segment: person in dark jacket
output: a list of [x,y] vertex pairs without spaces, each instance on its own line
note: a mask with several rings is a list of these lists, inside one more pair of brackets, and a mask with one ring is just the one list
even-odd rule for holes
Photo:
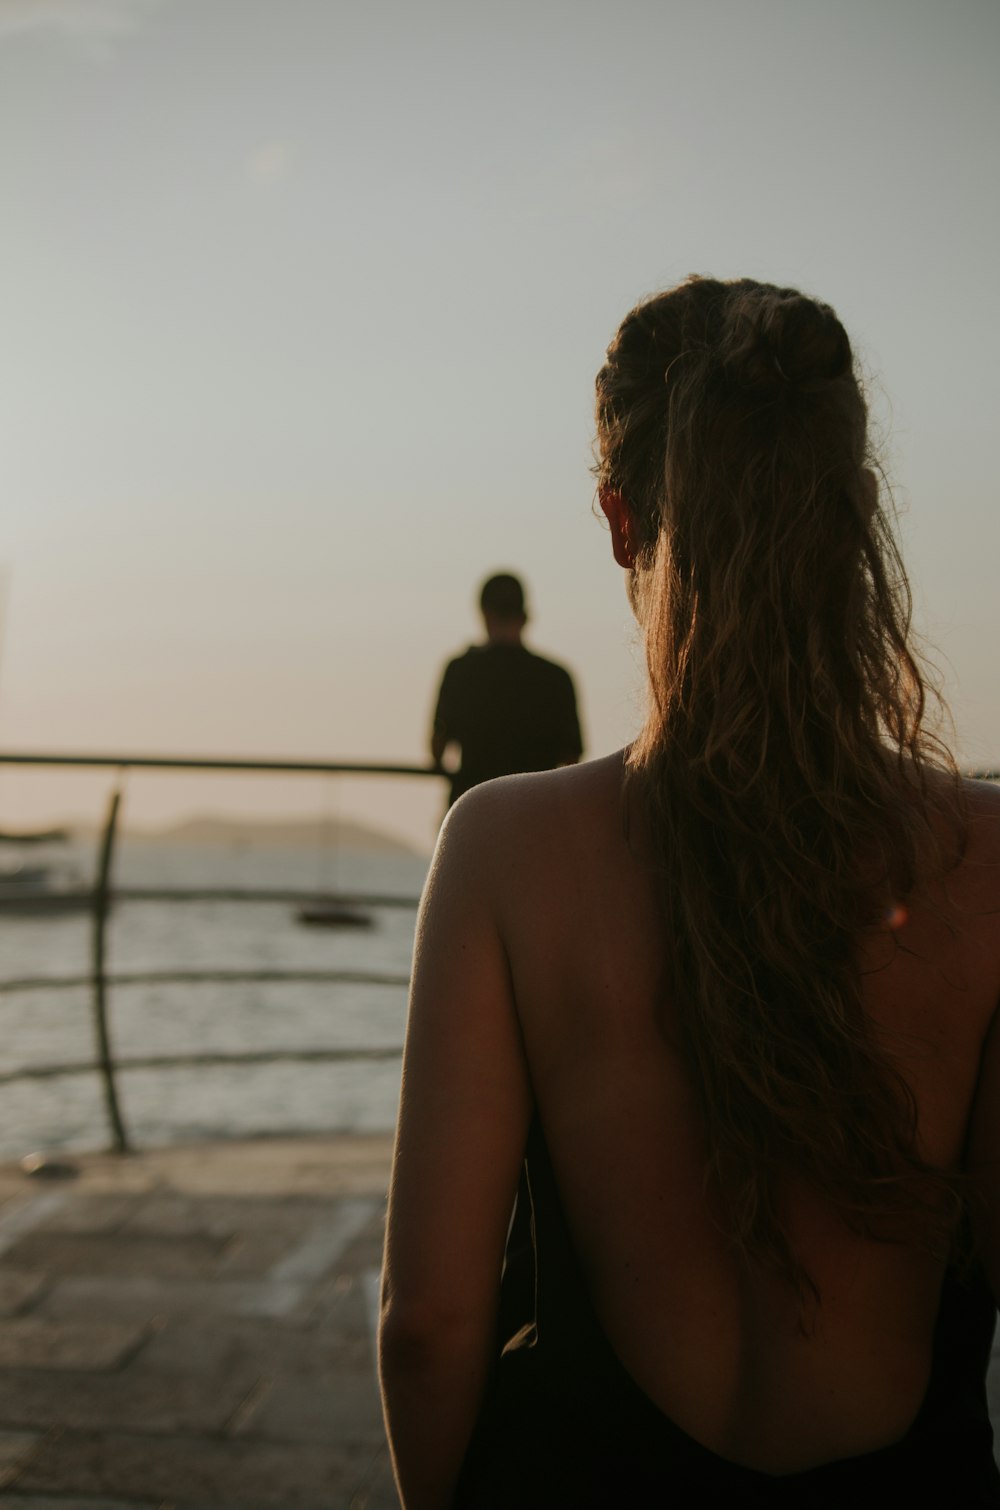
[[472,787],[499,776],[545,770],[576,763],[583,752],[575,689],[571,676],[564,667],[529,650],[521,640],[528,619],[522,582],[510,573],[492,575],[481,588],[480,605],[486,631],[486,642],[472,646],[446,665],[437,699],[431,739],[432,758],[439,765],[451,743],[461,747],[461,761],[452,778],[450,803]]

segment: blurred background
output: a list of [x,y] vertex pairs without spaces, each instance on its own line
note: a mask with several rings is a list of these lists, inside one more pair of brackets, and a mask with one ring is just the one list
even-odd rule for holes
[[[694,271],[795,284],[833,303],[857,344],[914,586],[918,629],[933,648],[967,767],[999,761],[996,424],[1000,217],[995,189],[1000,13],[992,0],[802,0],[467,4],[374,0],[0,0],[0,182],[5,276],[0,287],[0,751],[424,762],[441,665],[480,633],[475,594],[484,575],[505,567],[524,575],[530,599],[529,643],[573,668],[588,755],[603,755],[629,740],[641,719],[641,659],[590,476],[593,379],[613,330],[632,302]],[[251,888],[416,894],[445,800],[440,780],[132,773],[125,788],[108,959],[119,973],[230,965],[406,973],[412,916],[375,912],[369,932],[304,934],[290,903],[127,901],[126,889]],[[390,1125],[395,1073],[377,1065],[318,1069],[314,1095],[218,1069],[161,1082],[138,1069],[125,1078],[133,1117],[153,1139],[243,1128],[236,1101],[267,1105],[266,1126]],[[81,977],[80,986],[7,992],[6,1068],[87,1056],[89,917],[0,914],[0,975]],[[70,825],[70,840],[3,863],[91,877],[112,774],[0,766],[0,828]],[[247,1032],[247,987],[146,983],[113,988],[120,1050],[213,1048]],[[324,985],[254,987],[263,1041],[342,1048],[353,1011],[362,1043],[398,1041],[403,995],[332,1007]],[[53,1080],[9,1091],[0,1149],[94,1144],[103,1114],[89,1080]]]

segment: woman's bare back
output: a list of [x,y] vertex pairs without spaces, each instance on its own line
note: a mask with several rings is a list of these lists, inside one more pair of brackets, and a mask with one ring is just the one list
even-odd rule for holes
[[[582,767],[498,783],[475,797],[493,840],[493,896],[532,1086],[568,1221],[598,1317],[619,1359],[643,1391],[690,1436],[728,1460],[779,1475],[883,1447],[905,1434],[926,1391],[943,1266],[907,1245],[864,1240],[800,1181],[787,1178],[782,1193],[793,1243],[822,1300],[804,1328],[799,1299],[785,1280],[737,1261],[713,1216],[703,1177],[705,1157],[698,1100],[681,1056],[669,1043],[670,1006],[664,979],[669,950],[634,814],[627,841],[620,755]],[[987,1035],[1000,994],[1000,792],[970,786],[969,844],[964,861],[940,884],[909,900],[904,926],[872,935],[861,960],[867,1009],[916,1099],[923,1156],[936,1166],[961,1167]]]

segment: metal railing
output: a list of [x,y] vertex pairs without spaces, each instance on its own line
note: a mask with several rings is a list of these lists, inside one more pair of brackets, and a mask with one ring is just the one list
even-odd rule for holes
[[[107,923],[112,901],[219,901],[304,903],[323,899],[357,906],[416,909],[419,898],[356,892],[331,895],[297,889],[111,887],[111,874],[120,805],[120,779],[130,770],[180,770],[233,773],[391,776],[441,780],[447,775],[439,768],[392,763],[230,759],[117,755],[66,755],[0,752],[0,765],[113,769],[119,773],[104,825],[94,886],[79,893],[91,912],[91,970],[85,975],[34,977],[0,980],[0,995],[37,989],[54,990],[91,987],[95,1054],[93,1061],[28,1066],[0,1074],[0,1087],[18,1082],[99,1073],[113,1152],[129,1152],[132,1146],[118,1094],[119,1071],[279,1063],[384,1060],[400,1057],[401,1046],[341,1049],[329,1048],[247,1051],[120,1057],[115,1055],[106,995],[111,986],[211,983],[239,984],[292,982],[322,984],[367,984],[406,987],[409,977],[391,972],[332,970],[194,970],[109,972],[107,964]],[[1000,768],[967,772],[975,779],[999,781]]]
[[[107,924],[112,902],[143,901],[181,902],[214,901],[305,903],[321,900],[362,907],[416,909],[418,897],[357,892],[336,894],[296,889],[214,887],[112,887],[111,876],[121,799],[121,781],[130,770],[189,771],[254,774],[391,776],[441,780],[447,775],[438,767],[358,761],[339,762],[144,756],[109,754],[73,755],[0,752],[0,765],[29,767],[106,768],[119,773],[103,825],[94,886],[60,895],[86,904],[91,916],[91,969],[86,975],[31,977],[0,980],[0,995],[33,990],[62,990],[87,986],[91,989],[95,1058],[87,1061],[27,1066],[0,1075],[0,1085],[98,1073],[100,1080],[112,1151],[125,1154],[133,1148],[117,1090],[120,1071],[277,1063],[358,1061],[399,1058],[402,1046],[244,1051],[122,1057],[115,1054],[108,1008],[108,989],[118,986],[162,984],[288,982],[408,986],[409,976],[389,972],[346,970],[191,970],[110,972],[107,960]],[[24,902],[37,908],[37,897],[30,896]]]

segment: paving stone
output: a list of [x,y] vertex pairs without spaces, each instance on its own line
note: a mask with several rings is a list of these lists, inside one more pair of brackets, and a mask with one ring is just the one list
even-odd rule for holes
[[125,1278],[114,1281],[89,1278],[63,1279],[52,1285],[39,1304],[38,1312],[54,1319],[70,1319],[95,1314],[112,1314],[122,1321],[141,1322],[153,1317],[202,1315],[282,1317],[295,1310],[302,1296],[299,1285],[250,1280],[157,1282],[151,1279]]
[[200,1236],[177,1237],[122,1233],[67,1233],[51,1230],[33,1232],[22,1238],[7,1253],[7,1263],[12,1267],[41,1270],[51,1274],[180,1277],[198,1277],[211,1275],[231,1238]]
[[370,1369],[339,1369],[322,1382],[274,1381],[258,1405],[240,1424],[240,1435],[284,1442],[350,1443],[375,1447],[382,1445],[385,1439],[379,1394]]
[[0,1490],[15,1478],[24,1464],[28,1461],[34,1452],[41,1438],[38,1432],[12,1431],[0,1431]]
[[62,1322],[34,1316],[0,1320],[0,1368],[34,1368],[97,1371],[118,1367],[126,1357],[140,1346],[146,1335],[144,1328],[115,1322]]
[[238,1510],[325,1510],[348,1502],[370,1461],[370,1454],[299,1444],[281,1445],[243,1440],[224,1441],[188,1436],[166,1438],[113,1433],[82,1433],[67,1431],[46,1436],[17,1476],[15,1489],[22,1494],[32,1491],[164,1501],[188,1510],[196,1504]]
[[[126,1157],[95,1153],[75,1158],[86,1189],[111,1192],[158,1190],[166,1186],[185,1195],[229,1199],[236,1197],[285,1199],[312,1196],[326,1199],[343,1194],[386,1194],[393,1146],[393,1134],[345,1134],[209,1143],[149,1150]],[[15,1179],[23,1184],[23,1175],[17,1169]],[[0,1190],[7,1188],[0,1171]]]
[[387,1445],[379,1451],[369,1469],[349,1499],[347,1510],[400,1510],[400,1504],[391,1467]]
[[317,1326],[334,1332],[341,1339],[368,1339],[371,1334],[371,1320],[363,1275],[358,1273],[342,1272],[330,1277],[314,1303],[311,1314]]
[[16,1196],[4,1203],[0,1211],[0,1255],[5,1255],[14,1249],[30,1232],[60,1211],[68,1197],[67,1191],[51,1190],[25,1185],[22,1179],[22,1187]]
[[144,1500],[99,1499],[61,1496],[54,1498],[44,1496],[13,1494],[8,1492],[3,1495],[3,1504],[11,1510],[18,1510],[19,1506],[26,1510],[174,1510],[162,1501]]
[[25,1175],[19,1164],[6,1164],[0,1167],[0,1221],[2,1221],[5,1210],[9,1203],[17,1204],[23,1199],[25,1192]]
[[217,1143],[152,1151],[142,1157],[149,1177],[167,1178],[174,1189],[190,1194],[230,1197],[237,1195],[282,1199],[310,1194],[326,1198],[343,1194],[386,1194],[392,1155],[393,1134],[332,1134],[315,1138],[263,1139],[248,1143]]
[[385,1214],[381,1209],[378,1214],[345,1250],[341,1257],[341,1263],[345,1269],[355,1271],[370,1268],[382,1269],[385,1234]]
[[184,1195],[171,1191],[157,1192],[154,1198],[135,1202],[126,1224],[129,1233],[146,1234],[225,1236],[235,1232],[286,1230],[292,1234],[299,1228],[308,1228],[330,1211],[330,1199],[314,1197],[262,1198]]
[[217,1313],[210,1316],[161,1317],[162,1324],[155,1330],[132,1364],[130,1371],[137,1373],[161,1373],[169,1378],[175,1375],[221,1374],[239,1371],[247,1357],[267,1356],[266,1347],[243,1346],[239,1330],[242,1323],[231,1321]]
[[362,1330],[355,1335],[310,1325],[309,1318],[297,1318],[294,1325],[255,1319],[237,1319],[218,1315],[207,1319],[183,1318],[171,1321],[151,1336],[131,1366],[132,1371],[170,1374],[239,1371],[243,1377],[252,1368],[268,1377],[314,1381],[327,1377],[335,1366],[356,1369],[371,1366],[371,1341]]
[[119,1229],[125,1221],[133,1217],[142,1198],[124,1195],[85,1193],[75,1189],[67,1193],[60,1207],[37,1225],[36,1231],[54,1231],[78,1233],[107,1233]]
[[253,1365],[240,1371],[190,1373],[187,1377],[142,1371],[130,1366],[121,1371],[105,1374],[71,1371],[0,1369],[0,1424],[5,1427],[35,1427],[41,1430],[58,1425],[81,1429],[119,1429],[153,1433],[220,1432],[227,1428],[259,1377]]
[[341,1256],[371,1222],[375,1203],[369,1197],[350,1197],[332,1203],[326,1216],[303,1236],[301,1243],[271,1270],[272,1279],[290,1280],[303,1285],[314,1285],[339,1266]]
[[238,1277],[265,1276],[282,1260],[294,1252],[304,1239],[304,1235],[293,1230],[242,1230],[234,1235],[218,1261],[217,1272],[227,1278]]
[[45,1287],[45,1276],[41,1274],[4,1268],[0,1272],[0,1317],[12,1316],[30,1307]]
[[367,1315],[369,1340],[373,1351],[373,1358],[377,1359],[377,1342],[381,1311],[382,1274],[380,1270],[365,1270],[360,1277]]

